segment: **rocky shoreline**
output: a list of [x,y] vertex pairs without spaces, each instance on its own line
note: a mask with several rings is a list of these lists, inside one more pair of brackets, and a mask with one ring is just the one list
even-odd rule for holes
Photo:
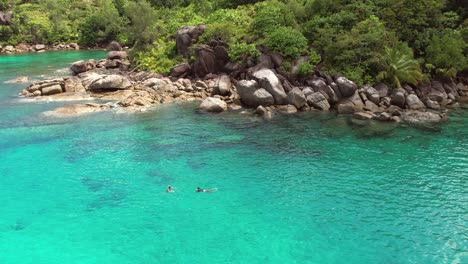
[[76,43],[62,44],[44,45],[46,44],[37,44],[31,45],[22,43],[15,46],[11,45],[1,46],[0,44],[0,54],[13,54],[22,53],[37,52],[37,53],[49,51],[70,50],[80,50],[80,46]]
[[[402,122],[412,124],[447,121],[447,109],[460,107],[457,100],[468,95],[468,87],[465,81],[445,83],[434,81],[415,86],[406,85],[398,89],[390,89],[384,84],[379,84],[375,87],[367,86],[360,87],[346,77],[339,75],[330,75],[319,71],[300,83],[290,81],[278,70],[282,60],[279,55],[265,51],[248,69],[242,65],[234,65],[226,56],[226,48],[218,42],[197,46],[195,61],[191,64],[184,64],[175,66],[168,77],[143,71],[136,72],[130,69],[131,64],[125,51],[115,42],[111,43],[107,59],[74,62],[70,68],[74,75],[69,77],[35,82],[21,92],[20,96],[37,100],[106,100],[112,103],[88,103],[64,107],[47,113],[58,116],[65,116],[96,112],[119,107],[131,111],[144,111],[151,106],[173,102],[200,101],[200,110],[219,113],[224,111],[243,109],[269,119],[276,113],[295,113],[299,111],[334,111],[340,114],[351,114],[354,120],[375,120],[387,122]],[[178,44],[179,52],[184,53],[188,48]]]

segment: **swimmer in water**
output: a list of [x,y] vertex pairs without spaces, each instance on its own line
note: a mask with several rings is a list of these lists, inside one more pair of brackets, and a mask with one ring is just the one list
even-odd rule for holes
[[199,187],[197,187],[196,192],[216,192],[217,190],[217,188],[210,189],[206,190],[207,189],[202,189]]
[[166,192],[170,193],[168,192],[174,192],[174,190],[172,186],[168,186]]

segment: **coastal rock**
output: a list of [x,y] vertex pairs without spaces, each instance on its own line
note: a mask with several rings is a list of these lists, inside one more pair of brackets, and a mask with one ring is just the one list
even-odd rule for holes
[[202,25],[192,26],[185,26],[179,29],[176,34],[176,46],[178,54],[182,55],[186,58],[188,58],[188,49],[192,44],[194,40],[198,39],[199,36],[203,34],[206,27],[205,25],[201,24]]
[[176,77],[185,77],[191,70],[191,66],[187,63],[183,63],[178,65],[177,65],[170,70],[169,76]]
[[311,106],[317,109],[321,110],[325,110],[325,111],[330,109],[330,105],[326,98],[325,97],[321,92],[315,92],[307,97],[307,103]]
[[88,89],[93,91],[100,90],[127,89],[131,87],[131,82],[125,77],[121,75],[113,74],[109,75],[100,75],[99,78],[94,81],[90,84]]
[[79,50],[80,48],[80,46],[76,43],[71,43],[67,45],[69,46],[68,47],[71,49],[75,50]]
[[380,95],[378,91],[374,88],[369,86],[365,87],[364,88],[364,92],[368,100],[377,105],[378,104],[380,103]]
[[41,91],[42,95],[51,95],[61,93],[63,92],[62,86],[58,84],[54,85],[41,88]]
[[37,45],[33,45],[35,46],[33,47],[36,52],[38,52],[42,51],[46,49],[46,46],[43,44],[35,44]]
[[215,84],[214,83],[214,88],[213,93],[218,95],[225,96],[226,96],[232,93],[231,92],[232,84],[230,79],[229,76],[226,75],[222,75],[214,80]]
[[400,90],[397,90],[392,94],[390,98],[391,98],[391,102],[389,102],[393,105],[400,106],[398,107],[404,108],[406,100],[404,92],[400,91],[402,89],[398,89]]
[[354,94],[350,97],[345,99],[343,99],[339,102],[337,106],[337,110],[339,114],[349,114],[363,110],[364,104],[361,99],[357,91],[357,89]]
[[260,68],[274,69],[274,64],[271,58],[271,57],[266,54],[261,54],[261,55],[257,57],[256,61],[256,65]]
[[298,109],[302,108],[306,103],[307,101],[305,96],[303,92],[300,88],[296,87],[292,89],[287,96],[287,101],[288,103],[293,105]]
[[353,118],[361,120],[368,120],[373,119],[375,115],[371,113],[367,112],[357,112],[353,114]]
[[320,78],[316,78],[307,83],[313,90],[317,92],[320,91],[325,90],[326,86],[327,88],[327,83],[322,79]]
[[96,66],[96,62],[93,60],[86,61],[82,60],[75,62],[71,65],[70,69],[73,73],[78,74],[94,69]]
[[115,59],[122,60],[129,58],[127,52],[123,51],[110,51],[107,56],[108,56],[108,59],[113,60],[117,60]]
[[266,90],[262,88],[259,88],[257,82],[253,80],[242,80],[238,82],[236,87],[242,102],[244,104],[247,106],[256,107],[260,105],[265,106],[269,106],[274,104],[274,99],[272,95]]
[[85,93],[86,91],[81,81],[78,77],[74,76],[69,78],[64,79],[64,83],[63,81],[64,87],[64,92],[70,92]]
[[338,87],[340,91],[340,95],[344,98],[346,98],[354,95],[357,89],[357,85],[353,82],[344,77],[338,77],[335,81],[338,86]]
[[383,98],[388,96],[389,94],[389,90],[388,86],[382,83],[378,84],[375,88],[375,89],[378,93],[380,98]]
[[3,52],[8,53],[12,53],[16,51],[16,50],[13,46],[9,45],[8,45],[3,48]]
[[222,100],[218,98],[210,97],[208,97],[201,103],[200,108],[201,110],[209,112],[213,112],[218,113],[227,110],[227,103]]
[[113,41],[108,45],[107,50],[110,51],[122,51],[122,47],[117,41]]
[[381,112],[383,111],[381,107],[380,107],[371,101],[369,100],[365,102],[363,108],[365,110],[373,112]]
[[433,101],[429,99],[426,102],[426,104],[427,108],[435,110],[439,110],[440,109],[440,105],[437,101]]
[[272,70],[268,69],[263,69],[256,71],[252,74],[257,80],[261,87],[265,89],[267,91],[272,95],[273,95],[275,102],[275,104],[280,105],[284,104],[286,101],[287,96],[278,78]]
[[277,106],[277,110],[282,113],[287,114],[292,114],[297,113],[297,108],[293,105],[279,105],[281,106]]
[[119,102],[118,101],[118,105],[125,107],[146,107],[150,106],[155,102],[152,95],[146,91],[136,91],[138,92],[131,93],[125,98]]
[[425,106],[423,102],[414,94],[409,94],[406,98],[406,103],[408,107],[408,109],[411,109],[416,110],[425,108]]
[[199,45],[196,49],[195,53],[195,57],[196,57],[195,61],[193,64],[193,70],[196,77],[204,78],[207,74],[211,73],[215,73],[217,69],[217,63],[216,56],[213,50],[207,45]]
[[21,95],[29,96],[30,97],[32,96],[51,95],[64,92],[63,91],[63,79],[53,79],[49,80],[39,81],[33,83],[26,88],[26,89],[21,92]]

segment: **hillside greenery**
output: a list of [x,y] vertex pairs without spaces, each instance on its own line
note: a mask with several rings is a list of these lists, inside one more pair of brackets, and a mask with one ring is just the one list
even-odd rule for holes
[[297,74],[303,76],[311,73],[316,69],[333,73],[341,73],[359,83],[374,83],[381,80],[397,87],[404,83],[415,83],[424,78],[453,78],[461,74],[466,75],[468,71],[468,3],[463,0],[268,0],[264,1],[240,0],[23,0],[0,0],[0,11],[12,10],[14,15],[11,26],[0,26],[0,45],[15,45],[19,43],[42,43],[46,44],[75,42],[88,46],[104,45],[114,39],[132,48],[131,54],[135,63],[144,69],[165,73],[173,66],[187,59],[176,54],[175,35],[178,28],[187,25],[207,24],[206,30],[198,42],[205,43],[214,38],[229,43],[229,54],[232,60],[238,62],[255,59],[260,53],[258,46],[281,54],[285,59],[284,70],[302,56],[310,56],[291,75]]

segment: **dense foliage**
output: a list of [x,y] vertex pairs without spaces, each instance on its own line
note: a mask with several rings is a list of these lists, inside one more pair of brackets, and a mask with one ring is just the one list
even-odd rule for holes
[[[454,0],[267,0],[263,1],[241,0],[91,0],[0,0],[0,10],[13,10],[13,25],[0,27],[0,44],[78,42],[84,45],[102,45],[115,40],[134,48],[132,54],[137,64],[146,69],[167,73],[173,65],[185,60],[176,53],[174,38],[177,29],[186,25],[207,24],[206,31],[197,42],[205,43],[215,38],[229,44],[229,55],[233,61],[244,62],[255,59],[263,48],[279,53],[285,57],[283,69],[288,70],[286,66],[293,65],[295,60],[303,56],[309,57],[292,75],[308,75],[316,69],[332,72],[340,72],[359,83],[385,81],[394,86],[404,83],[415,83],[425,76],[435,78],[451,78],[468,72],[468,5],[466,1]],[[406,62],[411,62],[408,68]]]

